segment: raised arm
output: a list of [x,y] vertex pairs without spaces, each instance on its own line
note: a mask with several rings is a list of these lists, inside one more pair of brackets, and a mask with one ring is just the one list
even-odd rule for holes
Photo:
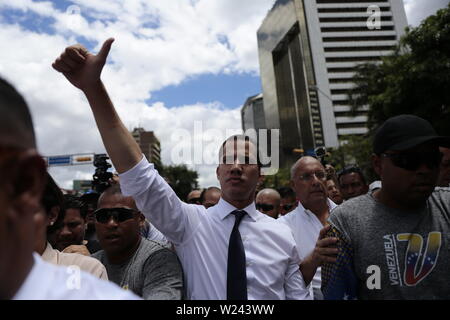
[[142,152],[130,133],[123,124],[117,113],[101,80],[101,73],[114,40],[111,38],[105,41],[100,51],[97,55],[88,52],[86,48],[79,44],[68,47],[52,65],[54,69],[60,72],[76,87],[83,91],[89,103],[102,138],[105,147],[117,171],[122,173],[134,167],[142,158]]

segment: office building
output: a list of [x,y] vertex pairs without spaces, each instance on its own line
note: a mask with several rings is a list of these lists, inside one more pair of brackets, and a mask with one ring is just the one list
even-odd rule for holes
[[141,150],[149,162],[153,163],[158,170],[160,170],[162,166],[160,153],[161,153],[160,141],[158,139],[152,131],[146,131],[142,128],[134,128],[132,132],[131,132],[133,137],[140,147]]
[[367,108],[360,110],[355,118],[351,116],[347,93],[353,85],[352,80],[355,66],[360,63],[380,61],[381,57],[390,54],[397,44],[407,24],[405,11],[402,0],[383,0],[373,1],[351,0],[278,0],[267,15],[257,33],[260,65],[260,72],[263,90],[265,122],[267,127],[280,129],[281,164],[285,166],[293,163],[300,156],[292,150],[304,149],[306,154],[321,146],[336,148],[350,135],[367,133]]

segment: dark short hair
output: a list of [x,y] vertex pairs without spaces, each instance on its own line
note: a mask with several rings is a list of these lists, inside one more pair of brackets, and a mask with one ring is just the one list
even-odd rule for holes
[[84,219],[86,218],[87,212],[83,202],[82,202],[78,196],[70,195],[71,194],[68,194],[64,195],[64,208],[65,210],[70,209],[79,209],[80,213],[80,216]]
[[292,188],[288,187],[282,187],[278,189],[277,190],[280,195],[282,199],[289,198],[296,198],[296,194],[294,190]]
[[229,137],[223,142],[219,150],[219,164],[223,163],[222,162],[223,151],[227,142],[230,141],[234,141],[235,143],[238,141],[243,141],[251,143],[255,146],[256,152],[256,159],[258,167],[262,168],[262,165],[260,161],[258,143],[252,139],[247,135],[242,134],[238,134]]
[[22,96],[13,86],[0,77],[0,137],[3,137],[5,146],[21,148],[22,149],[30,149],[36,147],[35,133],[34,132],[32,118],[27,104]]
[[357,173],[360,177],[365,186],[366,184],[367,186],[366,180],[362,171],[357,165],[349,165],[345,167],[337,172],[338,183],[340,184],[340,180],[343,175],[346,175],[352,173]]

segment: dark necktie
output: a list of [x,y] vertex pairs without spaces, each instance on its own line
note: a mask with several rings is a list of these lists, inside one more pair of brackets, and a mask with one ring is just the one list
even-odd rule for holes
[[247,288],[246,265],[245,253],[243,244],[240,233],[238,228],[242,218],[246,215],[246,211],[236,210],[231,213],[235,216],[235,223],[229,239],[228,257],[227,278],[227,300],[247,300]]

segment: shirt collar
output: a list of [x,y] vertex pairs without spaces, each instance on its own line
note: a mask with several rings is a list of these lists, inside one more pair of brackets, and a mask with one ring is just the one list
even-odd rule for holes
[[221,220],[225,219],[232,212],[236,210],[241,210],[246,211],[247,215],[255,222],[258,218],[259,214],[256,209],[255,202],[253,202],[246,207],[242,209],[238,209],[226,201],[221,198],[220,199],[216,207],[218,211],[218,215]]
[[[304,213],[308,215],[315,215],[311,211],[303,207],[303,206],[299,200],[297,208],[298,209],[300,213]],[[333,201],[328,198],[327,200],[329,209],[329,214],[337,206]]]
[[55,264],[57,264],[57,250],[53,249],[50,243],[48,241],[46,247],[46,248],[42,255],[42,259],[45,261]]

